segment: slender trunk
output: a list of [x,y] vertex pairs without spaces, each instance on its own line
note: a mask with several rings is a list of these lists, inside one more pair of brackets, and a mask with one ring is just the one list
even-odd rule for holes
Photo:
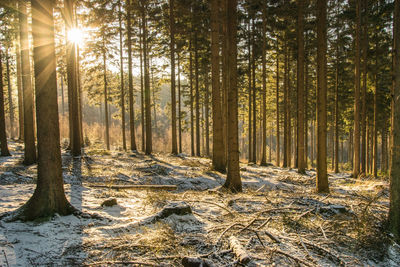
[[317,73],[317,133],[317,175],[316,188],[318,193],[329,192],[327,169],[326,135],[327,127],[327,97],[326,62],[327,40],[327,1],[323,0],[317,0]]
[[120,93],[120,97],[121,117],[121,124],[122,136],[123,150],[126,150],[126,144],[125,123],[125,104],[124,97],[125,99],[124,84],[124,80],[123,59],[123,45],[122,24],[122,18],[121,5],[121,1],[119,1],[119,10],[118,17],[119,23],[119,27],[120,55],[120,89],[121,89]]
[[17,80],[18,100],[18,105],[19,125],[19,140],[24,140],[24,112],[23,107],[22,78],[21,59],[20,42],[18,34],[16,34],[16,41],[17,39],[16,46],[16,54]]
[[367,67],[368,45],[368,0],[364,0],[363,3],[364,10],[363,31],[363,42],[362,46],[363,46],[362,50],[363,54],[363,79],[362,96],[361,94],[362,102],[361,120],[362,130],[362,141],[361,162],[361,167],[362,173],[366,173],[367,157],[367,136],[366,138],[367,132],[367,123],[366,125],[367,115],[366,99],[367,95]]
[[382,138],[381,143],[382,149],[381,147],[382,152],[381,163],[381,172],[386,173],[388,169],[388,158],[387,139],[387,132],[386,123],[384,123],[384,125],[382,129]]
[[[135,151],[137,150],[135,134],[135,122],[134,107],[134,103],[133,94],[134,96],[133,87],[132,61],[132,55],[131,46],[132,48],[131,39],[131,0],[128,0],[127,5],[127,35],[128,57],[128,79],[129,101],[129,111],[130,117],[129,121],[130,131],[130,139],[131,151]],[[142,13],[142,18],[143,42],[143,53],[146,54],[146,38],[144,33],[145,29],[145,10],[144,12],[145,7],[141,7],[143,8]],[[146,71],[146,55],[145,56],[144,62],[145,66]],[[146,125],[147,127],[147,120]],[[142,126],[143,129],[143,123]]]
[[[252,105],[252,70],[251,65],[252,67],[251,60],[251,49],[252,51],[250,34],[249,33],[248,45],[248,87],[249,96],[248,99],[248,104],[249,108],[248,115],[248,134],[249,144],[248,142],[249,150],[248,148],[249,152],[248,159],[249,157],[249,162],[253,162],[253,155],[252,151],[253,147],[253,143],[252,138],[253,138],[252,131],[252,110],[253,112]],[[250,32],[250,23],[249,21],[248,27],[248,31]]]
[[179,147],[178,149],[179,153],[182,153],[182,122],[181,103],[181,87],[180,68],[180,55],[178,52],[177,54],[178,80],[178,135],[179,143],[178,141]]
[[152,136],[151,113],[151,106],[150,85],[149,68],[147,42],[147,21],[146,16],[147,4],[142,0],[142,18],[143,40],[143,50],[144,72],[144,83],[145,113],[146,135],[146,144],[145,153],[149,156],[152,152]]
[[304,154],[305,147],[304,140],[304,83],[304,59],[305,55],[304,50],[304,16],[303,12],[304,6],[304,0],[300,0],[298,3],[298,16],[297,39],[298,46],[297,75],[297,113],[297,158],[298,172],[304,175],[306,166],[305,167]]
[[373,131],[373,174],[376,179],[378,175],[378,133],[377,129],[378,123],[378,73],[379,69],[378,60],[379,55],[378,48],[379,46],[377,41],[376,44],[376,48],[375,46],[376,51],[375,58],[375,73],[374,77],[375,83],[374,102],[374,106]]
[[108,92],[107,77],[106,60],[105,41],[103,36],[103,82],[104,87],[103,92],[104,96],[105,116],[104,115],[105,121],[105,134],[106,149],[109,150],[110,150],[109,131],[109,125],[108,106]]
[[255,164],[257,161],[257,108],[256,99],[257,95],[256,88],[256,82],[255,69],[256,71],[255,64],[255,33],[254,18],[252,21],[252,82],[253,96],[252,94],[253,103],[252,107],[253,109],[253,113],[252,111],[253,118],[252,122],[253,124],[252,128],[253,128],[252,132],[253,136],[252,141],[253,141],[252,145],[253,145],[252,149],[253,157],[252,155],[252,160]]
[[353,173],[353,177],[358,177],[360,170],[360,37],[361,23],[360,4],[361,0],[356,0],[356,28],[355,35],[356,33],[355,44],[355,91],[354,114],[354,154]]
[[191,134],[191,155],[194,156],[195,154],[194,134],[194,118],[193,105],[194,101],[193,92],[193,59],[192,52],[191,43],[190,41],[190,46],[189,51],[190,49],[189,56],[189,69],[190,89],[190,114]]
[[288,51],[287,66],[287,108],[287,116],[288,120],[287,133],[287,148],[288,146],[287,153],[287,161],[288,167],[291,167],[292,163],[292,119],[291,112],[292,114],[291,107],[291,94],[292,92],[290,75],[291,69],[290,63],[290,59],[291,51]]
[[61,89],[62,105],[62,115],[66,114],[65,113],[65,106],[64,91],[64,79],[63,75],[59,75],[62,77],[60,77]]
[[0,49],[0,151],[0,156],[10,156],[7,143],[6,127],[5,120],[5,114],[4,95],[3,90],[4,86],[3,81],[3,72],[2,63],[3,65],[2,58],[2,52]]
[[20,33],[21,51],[22,85],[23,89],[24,123],[24,142],[25,146],[24,153],[24,165],[30,165],[36,162],[36,158],[35,135],[34,131],[33,94],[33,90],[31,82],[31,78],[30,57],[29,52],[30,50],[28,34],[28,27],[27,4],[25,1],[19,1],[19,13]]
[[[262,146],[261,165],[266,163],[266,153],[267,131],[266,104],[266,9],[267,8],[263,7],[263,17],[262,38],[262,84],[263,88],[262,95],[263,93],[262,106],[263,111],[262,126]],[[269,146],[269,150],[271,151],[271,146]],[[269,156],[270,157],[271,157],[271,152]]]
[[144,83],[143,64],[143,35],[142,27],[139,27],[140,35],[139,46],[140,44],[140,52],[139,50],[140,56],[140,74],[141,102],[141,127],[142,135],[141,139],[142,143],[142,151],[145,151],[145,136],[146,138],[145,129],[145,119],[144,90]]
[[288,156],[288,149],[289,151],[288,144],[288,119],[289,121],[288,114],[288,86],[287,82],[288,68],[288,62],[287,64],[288,58],[288,52],[286,36],[285,35],[284,54],[285,52],[284,65],[284,137],[283,166],[285,168],[289,166],[288,161],[289,161]]
[[212,0],[211,3],[211,60],[212,82],[212,110],[213,130],[213,143],[212,160],[213,168],[218,171],[222,172],[226,172],[225,159],[225,151],[223,125],[222,110],[221,101],[220,78],[219,50],[219,28],[218,21],[219,11],[218,13],[219,5],[219,0]]
[[306,30],[305,43],[305,50],[304,69],[305,75],[304,73],[305,79],[304,86],[305,96],[304,103],[305,107],[304,112],[304,166],[307,170],[308,166],[308,131],[309,127],[308,118],[308,111],[309,83],[309,71],[308,60],[307,43],[308,37],[307,32]]
[[196,123],[196,156],[200,156],[201,155],[200,146],[201,145],[200,140],[200,102],[199,81],[199,68],[198,59],[199,61],[198,49],[197,40],[195,36],[194,41],[194,55],[195,75],[195,103]]
[[5,49],[6,53],[6,74],[7,78],[8,98],[9,111],[10,129],[10,138],[12,138],[15,136],[14,131],[14,108],[13,103],[12,90],[10,70],[9,61],[8,48]]
[[208,65],[205,69],[205,81],[204,79],[205,87],[205,130],[205,146],[206,156],[208,157],[210,156],[209,145],[209,81],[208,70],[207,72]]
[[278,41],[278,37],[277,35],[276,48],[276,166],[280,166],[280,118],[279,113],[280,115],[279,100],[280,100],[279,95],[279,52]]
[[175,38],[174,33],[175,35],[174,28],[175,24],[174,13],[174,0],[170,0],[170,35],[171,41],[170,39],[171,73],[171,110],[172,138],[172,154],[176,154],[178,153],[177,144],[176,121],[176,99],[175,76]]

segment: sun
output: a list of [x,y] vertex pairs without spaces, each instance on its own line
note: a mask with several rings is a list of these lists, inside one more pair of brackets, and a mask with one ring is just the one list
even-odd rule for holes
[[78,28],[73,28],[68,31],[67,36],[68,40],[73,43],[82,45],[84,41],[84,35],[82,30]]

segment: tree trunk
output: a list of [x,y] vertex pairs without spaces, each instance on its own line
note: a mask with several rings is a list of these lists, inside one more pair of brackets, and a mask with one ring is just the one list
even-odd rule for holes
[[289,159],[288,158],[288,149],[289,151],[288,144],[289,144],[288,137],[288,120],[291,118],[288,118],[288,83],[287,85],[288,78],[287,80],[288,72],[288,51],[287,44],[286,35],[285,33],[285,38],[284,51],[285,55],[284,62],[284,135],[283,162],[283,167],[285,168],[289,166],[288,163]]
[[172,132],[171,137],[172,135],[172,154],[176,154],[178,153],[177,144],[176,121],[176,99],[175,76],[175,35],[174,37],[175,32],[174,27],[175,27],[174,8],[174,0],[170,0],[170,19],[169,17],[170,25],[170,35],[171,41],[170,39],[171,73],[171,116]]
[[196,125],[196,156],[200,156],[201,155],[200,146],[201,146],[200,139],[200,102],[199,81],[199,63],[198,65],[199,58],[198,51],[197,38],[195,35],[194,40],[194,57],[195,77],[195,109],[196,119],[195,117]]
[[109,150],[110,150],[110,144],[109,129],[108,102],[108,92],[107,75],[106,60],[105,43],[104,36],[103,38],[103,78],[104,88],[103,92],[104,96],[105,116],[105,133],[106,133],[105,137],[106,149]]
[[208,66],[206,66],[205,71],[205,76],[204,80],[205,92],[205,116],[204,114],[205,120],[205,146],[206,156],[208,157],[210,156],[209,145],[209,83]]
[[305,98],[304,103],[305,107],[304,112],[304,164],[305,168],[308,168],[308,132],[309,128],[308,117],[308,106],[309,100],[308,102],[309,92],[309,71],[308,60],[307,43],[308,37],[307,32],[306,30],[305,43],[305,57],[304,61],[305,73],[305,85],[304,83],[305,89],[304,87],[305,94]]
[[211,61],[212,83],[212,118],[213,122],[212,125],[213,129],[212,162],[213,168],[217,171],[222,172],[226,172],[225,159],[225,147],[224,142],[223,127],[221,99],[220,81],[219,42],[219,24],[218,26],[219,18],[219,2],[224,0],[212,0],[211,3]]
[[368,20],[368,0],[364,0],[363,3],[364,10],[363,31],[363,49],[362,47],[363,55],[363,79],[362,96],[361,94],[362,102],[361,122],[362,128],[362,140],[361,163],[361,167],[362,173],[366,173],[367,161],[367,152],[368,154],[367,147],[368,149],[367,142],[367,126],[366,122],[367,118],[367,108],[366,104],[367,90],[367,67],[368,45],[368,24],[367,26]]
[[147,23],[146,14],[147,6],[146,1],[142,1],[142,18],[143,40],[143,50],[144,72],[144,83],[145,113],[146,135],[146,144],[145,153],[149,156],[152,152],[152,136],[151,113],[151,106],[150,85],[149,68],[147,42]]
[[25,1],[19,1],[19,17],[20,31],[21,53],[22,83],[23,89],[24,123],[24,142],[25,146],[24,151],[24,165],[30,165],[36,162],[36,154],[35,139],[34,128],[33,95],[33,91],[31,79],[30,57],[29,52],[30,50],[28,34],[28,27],[27,4]]
[[279,113],[280,115],[279,100],[280,100],[279,95],[279,51],[278,40],[279,36],[277,36],[276,47],[276,166],[280,167],[280,118]]
[[[250,34],[249,33],[248,45],[248,90],[249,94],[248,99],[248,108],[249,106],[248,115],[248,144],[248,153],[249,151],[248,160],[249,162],[253,162],[253,154],[252,150],[253,148],[253,144],[252,137],[253,139],[252,130],[252,110],[253,112],[252,105],[252,70],[251,65],[252,67],[251,60],[251,49],[252,51]],[[250,23],[249,21],[248,27],[248,31],[250,32]]]
[[8,96],[9,111],[10,129],[10,138],[12,138],[15,136],[14,131],[14,108],[13,103],[12,90],[10,70],[9,61],[8,48],[5,49],[6,53],[6,74],[7,78]]
[[22,89],[23,91],[22,84],[22,80],[21,57],[20,44],[20,40],[18,35],[17,33],[15,37],[16,39],[16,62],[17,80],[18,100],[18,105],[19,125],[19,140],[24,140],[24,119],[23,100]]
[[121,88],[120,95],[121,116],[121,124],[122,136],[123,150],[126,150],[126,143],[125,124],[125,104],[124,97],[125,99],[124,84],[124,80],[123,59],[123,45],[122,24],[122,15],[121,6],[122,4],[120,0],[119,3],[119,10],[118,15],[119,25],[120,55],[120,90]]
[[392,99],[393,103],[392,134],[391,158],[390,179],[390,198],[389,221],[389,227],[397,242],[400,240],[400,148],[400,100],[400,48],[400,0],[395,0],[394,20],[393,33],[394,39],[393,74],[394,82]]
[[256,99],[257,95],[256,88],[256,76],[255,71],[256,73],[255,60],[255,32],[254,19],[252,19],[252,29],[251,33],[252,39],[252,83],[253,90],[252,99],[253,102],[252,107],[253,108],[252,115],[253,115],[252,126],[253,130],[252,131],[253,136],[252,141],[253,141],[252,145],[252,160],[255,164],[257,161],[257,108]]
[[4,99],[4,95],[3,88],[4,90],[3,78],[2,53],[0,49],[0,151],[0,156],[10,156],[7,143],[6,127],[5,120],[5,110]]
[[[131,0],[127,0],[127,35],[128,57],[128,82],[129,98],[130,130],[130,139],[131,151],[136,151],[137,149],[135,134],[135,124],[134,105],[133,94],[134,96],[133,87],[132,61],[131,40],[131,13],[132,9],[131,4]],[[146,49],[147,43],[146,45],[145,24],[145,7],[142,7],[142,28],[143,38],[142,36],[143,46],[144,61],[145,71],[145,81],[146,79]],[[148,123],[146,119],[146,128]],[[142,132],[143,130],[143,123],[142,125]],[[147,80],[148,78],[148,72],[147,74]],[[147,128],[146,133],[147,135]],[[143,136],[142,137],[143,142]]]
[[194,156],[195,154],[194,134],[194,118],[193,105],[194,101],[193,96],[193,65],[192,45],[190,40],[189,53],[189,69],[190,89],[190,114],[191,134],[191,156]]
[[180,68],[180,55],[178,52],[177,54],[178,80],[178,135],[179,143],[178,141],[179,147],[178,149],[179,153],[182,153],[182,122],[181,103],[181,87]]
[[376,44],[376,48],[375,46],[376,51],[375,58],[375,87],[373,109],[374,109],[373,128],[373,174],[376,179],[378,175],[378,133],[377,129],[378,123],[378,73],[379,69],[378,60],[379,55],[378,48],[379,46],[377,41]]
[[317,82],[318,86],[317,87],[317,175],[316,188],[318,193],[329,192],[327,169],[326,130],[327,132],[327,97],[326,62],[327,40],[327,0],[317,0]]
[[236,39],[237,31],[237,0],[231,0],[226,2],[226,18],[227,30],[226,34],[227,40],[227,67],[229,80],[228,81],[228,119],[227,123],[228,147],[227,174],[226,182],[225,182],[224,187],[233,192],[242,192],[242,185],[240,176],[239,157],[238,130],[238,99],[237,76],[237,37]]
[[[49,0],[32,0],[32,26],[34,50],[34,56],[37,120],[38,156],[38,173],[37,186],[32,197],[20,210],[17,214],[18,218],[24,220],[33,220],[38,218],[51,216],[56,213],[62,215],[67,215],[72,213],[75,209],[71,206],[66,198],[64,192],[61,163],[60,138],[58,115],[57,90],[55,45],[54,42],[53,1]],[[41,74],[48,73],[45,77]]]
[[141,142],[142,140],[141,146],[143,153],[145,150],[145,116],[144,97],[144,82],[143,63],[143,34],[142,27],[139,27],[140,35],[139,40],[140,52],[139,50],[140,56],[140,74],[141,102],[141,133],[142,131]]
[[[266,103],[266,9],[267,8],[263,7],[263,19],[262,24],[263,22],[262,33],[262,83],[263,89],[262,93],[263,97],[262,102],[263,115],[262,120],[262,146],[261,165],[266,164],[266,158],[267,134],[267,130]],[[269,146],[269,150],[271,151],[271,146]]]
[[354,146],[353,177],[358,177],[360,170],[360,37],[361,23],[360,4],[361,0],[356,0],[356,28],[355,35],[356,33],[355,44],[356,48],[355,55],[355,92],[354,115],[354,140],[353,144]]
[[298,15],[297,38],[298,47],[297,74],[297,131],[297,158],[298,172],[305,175],[305,168],[304,151],[305,147],[304,140],[304,111],[305,107],[304,98],[304,60],[305,56],[304,49],[304,0],[298,0]]

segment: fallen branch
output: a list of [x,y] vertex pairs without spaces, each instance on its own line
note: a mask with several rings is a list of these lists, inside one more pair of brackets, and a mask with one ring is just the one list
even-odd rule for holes
[[113,265],[125,265],[132,264],[142,266],[159,266],[159,264],[151,263],[147,262],[135,261],[103,261],[99,262],[96,262],[83,264],[83,266],[94,266]]
[[233,252],[236,256],[241,264],[246,264],[250,262],[251,260],[251,258],[247,252],[236,237],[232,236],[229,239],[229,245]]
[[178,186],[174,185],[103,185],[89,184],[91,185],[87,185],[87,186],[95,188],[100,188],[119,189],[140,189],[159,190],[176,190]]

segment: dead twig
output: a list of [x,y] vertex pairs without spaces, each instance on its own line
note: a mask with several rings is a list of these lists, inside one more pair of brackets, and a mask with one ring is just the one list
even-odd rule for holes
[[9,267],[9,263],[5,252],[3,249],[2,251],[4,255],[5,260],[7,267]]

